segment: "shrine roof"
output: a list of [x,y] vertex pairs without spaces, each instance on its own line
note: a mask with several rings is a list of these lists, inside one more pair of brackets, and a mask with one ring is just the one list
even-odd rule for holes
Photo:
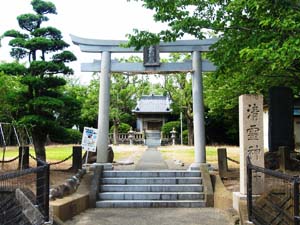
[[146,113],[163,113],[163,114],[172,112],[171,106],[171,101],[169,97],[167,96],[154,95],[151,95],[147,96],[142,96],[138,101],[136,107],[131,111],[137,114]]

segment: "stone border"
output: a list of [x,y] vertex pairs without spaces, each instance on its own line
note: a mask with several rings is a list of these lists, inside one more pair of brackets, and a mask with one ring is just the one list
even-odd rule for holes
[[29,221],[32,224],[44,224],[44,217],[40,211],[38,209],[20,189],[18,189],[20,188],[16,189],[15,193],[17,201],[18,201],[22,208],[22,211],[25,216]]
[[206,207],[214,207],[214,195],[212,183],[209,171],[208,170],[208,164],[201,164],[200,166],[200,170],[202,174],[203,183],[205,196],[206,198]]
[[100,180],[102,176],[103,168],[104,170],[103,166],[99,165],[95,165],[94,170],[94,174],[92,180],[91,186],[89,194],[89,207],[91,208],[95,208],[96,206],[97,197],[99,193],[100,189]]

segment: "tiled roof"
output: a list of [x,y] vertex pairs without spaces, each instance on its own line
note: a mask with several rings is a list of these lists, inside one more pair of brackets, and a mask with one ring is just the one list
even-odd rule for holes
[[170,107],[171,101],[168,96],[161,96],[155,95],[152,95],[148,96],[142,96],[138,102],[137,101],[137,105],[133,111],[132,109],[133,112],[138,113],[169,113],[172,111]]

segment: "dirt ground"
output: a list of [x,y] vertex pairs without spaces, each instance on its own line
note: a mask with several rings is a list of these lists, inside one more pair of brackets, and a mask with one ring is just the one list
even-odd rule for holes
[[[142,154],[146,149],[146,146],[140,146],[119,145],[117,146],[112,146],[115,153],[115,163],[113,164],[115,170],[130,170],[134,168],[140,158]],[[70,178],[72,176],[76,173],[69,170],[72,164],[72,160],[67,161],[57,165],[51,165],[50,178],[50,186],[54,187],[64,183],[66,179]],[[239,166],[235,163],[228,161],[228,167],[232,174],[232,178],[227,178],[222,180],[226,188],[231,192],[239,190],[239,177],[238,170]],[[175,158],[171,155],[164,159],[167,163],[170,169],[187,169],[190,164],[183,161],[179,158]],[[17,160],[11,163],[0,164],[0,174],[16,170],[18,167],[18,162]],[[237,159],[239,156],[239,152],[238,147],[226,146],[227,150],[228,157]],[[167,150],[178,151],[186,149],[191,149],[191,146],[163,146],[158,148],[158,150]],[[208,162],[211,166],[211,170],[218,175],[217,161],[214,159]],[[35,167],[36,163],[34,160],[30,159],[30,166]]]

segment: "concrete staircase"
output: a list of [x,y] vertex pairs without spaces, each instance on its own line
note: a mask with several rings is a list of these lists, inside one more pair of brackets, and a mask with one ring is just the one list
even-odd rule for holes
[[144,207],[142,208],[157,207],[187,207],[191,208],[198,207],[204,207],[206,204],[204,190],[202,183],[201,172],[199,171],[104,171],[100,183],[101,184],[100,191],[96,205],[99,208],[137,208]]

